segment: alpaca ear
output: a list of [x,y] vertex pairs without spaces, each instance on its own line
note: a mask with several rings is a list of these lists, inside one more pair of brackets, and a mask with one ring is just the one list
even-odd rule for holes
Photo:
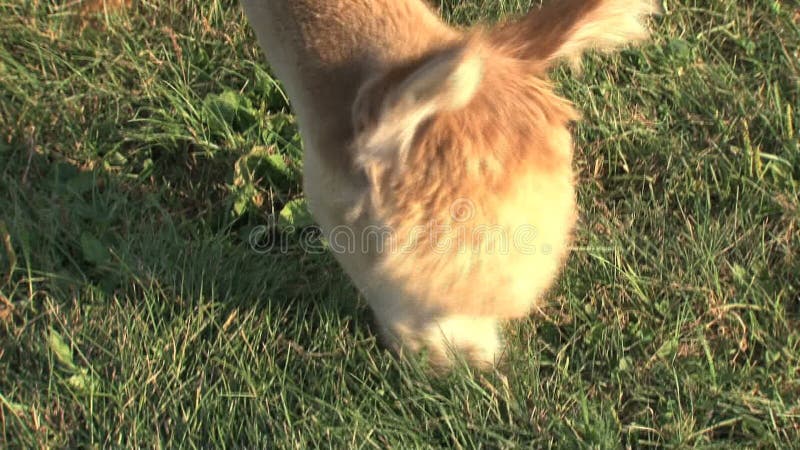
[[[425,121],[438,113],[458,110],[464,107],[472,100],[481,82],[483,70],[483,62],[478,52],[464,44],[427,57],[419,62],[405,75],[396,80],[378,93],[370,93],[370,89],[363,89],[354,107],[354,117],[369,115],[374,116],[362,121],[372,124],[359,132],[358,140],[358,161],[362,166],[380,159],[407,152],[420,125]],[[369,104],[378,104],[377,110],[372,113],[358,110]],[[362,98],[370,95],[382,95],[379,99]]]
[[496,45],[509,49],[519,58],[542,62],[547,69],[560,60],[569,61],[574,67],[578,67],[582,55],[586,50],[612,51],[629,43],[641,40],[647,37],[646,16],[661,13],[660,0],[549,0],[542,8],[532,11],[521,20],[499,26],[492,31],[491,38]]
[[464,107],[474,96],[481,79],[483,63],[476,53],[469,54],[466,48],[462,47],[447,51],[442,54],[434,56],[409,75],[391,95],[394,104],[388,107],[397,109],[396,113],[405,114],[415,111],[430,111],[434,113],[441,111],[451,111]]

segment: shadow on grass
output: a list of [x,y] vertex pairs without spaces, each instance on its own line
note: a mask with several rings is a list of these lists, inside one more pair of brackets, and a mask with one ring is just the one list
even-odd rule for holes
[[[158,296],[158,320],[167,321],[176,314],[208,302],[222,305],[218,313],[225,316],[237,308],[284,309],[288,307],[301,315],[315,309],[317,317],[337,314],[355,321],[359,329],[368,322],[355,290],[328,253],[308,254],[299,246],[300,236],[275,233],[274,249],[254,248],[248,232],[263,217],[232,217],[222,189],[227,180],[219,175],[230,171],[216,169],[229,163],[230,157],[204,161],[189,168],[173,165],[167,175],[153,176],[144,182],[100,168],[83,166],[66,159],[49,157],[12,144],[5,155],[0,155],[7,168],[4,183],[8,195],[3,197],[4,221],[8,230],[16,267],[8,267],[9,255],[3,255],[10,276],[2,291],[16,310],[29,308],[40,311],[39,299],[52,296],[64,306],[83,307],[77,298],[91,291],[106,299],[122,302],[121,307],[142,307],[128,302],[137,302],[150,295]],[[296,336],[285,336],[293,342]]]

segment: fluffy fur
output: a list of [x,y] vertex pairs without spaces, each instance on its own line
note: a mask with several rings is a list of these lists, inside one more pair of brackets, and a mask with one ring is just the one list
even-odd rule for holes
[[567,126],[578,117],[569,102],[555,95],[546,78],[547,70],[559,59],[575,63],[586,49],[610,50],[647,35],[642,18],[656,9],[650,0],[558,0],[517,20],[490,29],[456,30],[445,25],[419,0],[243,0],[245,11],[275,72],[282,80],[298,116],[305,145],[305,189],[312,211],[328,238],[334,254],[373,308],[383,339],[392,349],[416,352],[426,348],[435,364],[448,367],[455,351],[479,366],[495,364],[503,352],[498,327],[501,320],[523,317],[535,308],[566,258],[576,217],[571,139]]

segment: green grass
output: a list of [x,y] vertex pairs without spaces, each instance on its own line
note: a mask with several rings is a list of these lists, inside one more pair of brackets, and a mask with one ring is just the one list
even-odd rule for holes
[[[299,200],[300,144],[285,98],[270,74],[237,3],[231,0],[140,0],[131,12],[102,18],[82,31],[74,2],[2,0],[0,12],[0,448],[201,447],[348,447],[766,448],[800,448],[800,5],[795,1],[668,1],[651,44],[608,57],[589,55],[580,77],[563,68],[554,75],[560,92],[575,102],[585,120],[575,127],[581,221],[577,246],[544,314],[508,325],[509,365],[502,373],[471,374],[466,368],[437,380],[409,362],[398,362],[377,345],[363,301],[329,255],[301,251],[302,235],[264,234],[258,245],[280,244],[286,251],[254,251],[249,239]],[[455,23],[493,20],[528,8],[528,0],[445,0],[441,13]]]

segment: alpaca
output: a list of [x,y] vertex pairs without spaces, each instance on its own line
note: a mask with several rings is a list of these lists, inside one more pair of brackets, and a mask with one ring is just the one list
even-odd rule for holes
[[275,74],[282,82],[298,119],[304,147],[304,190],[312,213],[329,242],[332,253],[372,307],[382,341],[397,353],[427,352],[434,367],[449,367],[457,356],[480,368],[497,364],[504,350],[498,329],[503,321],[523,317],[539,306],[543,295],[557,276],[567,255],[577,216],[569,123],[579,118],[569,101],[556,95],[547,79],[548,71],[561,59],[576,65],[587,49],[607,51],[646,37],[645,17],[657,11],[654,2],[645,0],[556,0],[514,22],[462,30],[447,26],[422,0],[242,0],[244,11]]

